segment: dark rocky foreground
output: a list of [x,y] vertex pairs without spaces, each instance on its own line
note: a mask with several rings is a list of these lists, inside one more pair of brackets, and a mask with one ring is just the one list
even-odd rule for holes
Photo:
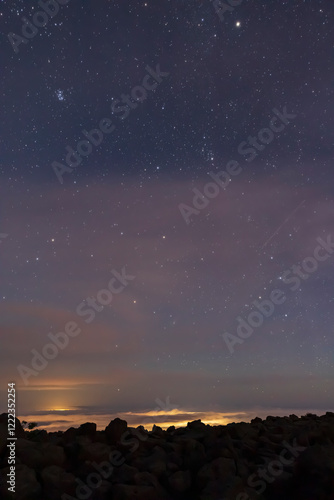
[[21,500],[241,500],[334,500],[334,413],[328,413],[320,417],[309,414],[300,418],[293,415],[286,417],[267,417],[266,421],[256,418],[250,423],[241,423],[211,427],[198,421],[188,423],[187,427],[177,429],[170,427],[166,432],[156,426],[150,433],[142,427],[128,429],[126,421],[114,419],[103,431],[96,431],[95,423],[85,423],[77,429],[71,428],[64,432],[24,431],[17,419],[16,433],[15,494],[8,492],[9,469],[8,462],[10,451],[7,438],[7,414],[0,415],[0,469],[1,475],[0,498]]

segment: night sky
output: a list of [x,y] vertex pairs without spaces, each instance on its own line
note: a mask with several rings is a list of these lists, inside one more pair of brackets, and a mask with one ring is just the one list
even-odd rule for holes
[[1,48],[0,219],[0,322],[1,338],[0,365],[1,411],[6,411],[7,383],[16,382],[18,416],[56,429],[91,420],[104,427],[115,414],[139,425],[150,420],[166,426],[201,418],[205,423],[245,420],[260,415],[333,411],[334,375],[334,206],[333,202],[334,64],[334,3],[329,0],[238,0],[220,1],[169,0],[123,1],[94,0],[0,1]]

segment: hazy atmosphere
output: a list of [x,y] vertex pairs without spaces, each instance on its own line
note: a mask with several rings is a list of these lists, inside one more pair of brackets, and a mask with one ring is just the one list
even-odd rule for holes
[[66,429],[91,420],[103,429],[114,416],[122,417],[131,425],[182,425],[197,418],[208,424],[247,421],[258,416],[333,412],[334,295],[333,112],[334,87],[333,66],[334,4],[329,1],[211,1],[155,0],[122,2],[66,0],[51,3],[18,1],[0,3],[1,49],[0,263],[1,285],[0,413],[6,411],[7,383],[16,382],[16,415],[50,430]]

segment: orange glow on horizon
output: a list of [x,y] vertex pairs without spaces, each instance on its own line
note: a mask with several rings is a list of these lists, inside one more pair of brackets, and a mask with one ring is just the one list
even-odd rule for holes
[[74,409],[72,408],[52,408],[54,409],[49,409],[45,411],[56,412],[61,411],[59,412],[66,411],[70,411]]
[[[47,413],[40,415],[26,415],[18,417],[21,420],[34,421],[38,421],[38,429],[44,429],[50,432],[58,431],[59,430],[64,431],[71,427],[78,427],[82,424],[88,422],[96,422],[98,430],[104,430],[111,420],[117,417],[127,421],[129,427],[135,428],[141,425],[146,429],[150,431],[154,425],[160,427],[164,430],[171,426],[180,427],[186,427],[189,422],[200,419],[204,424],[213,425],[225,425],[231,422],[237,422],[246,419],[241,417],[242,413],[223,413],[207,412],[205,417],[205,412],[190,412],[176,409],[163,412],[154,412],[136,413],[130,412],[106,415],[107,414],[93,414],[89,415],[77,414],[61,414],[64,412],[72,410],[70,408],[55,408],[46,410]],[[50,421],[55,421],[56,413],[59,412],[59,423],[50,424]],[[170,419],[167,417],[174,417],[180,415],[184,416],[178,420]],[[158,418],[162,418],[161,422]]]

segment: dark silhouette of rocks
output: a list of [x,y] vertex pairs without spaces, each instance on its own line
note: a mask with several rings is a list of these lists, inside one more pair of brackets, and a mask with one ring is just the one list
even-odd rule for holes
[[97,431],[95,423],[86,423],[77,428],[71,428],[64,432],[48,432],[41,430],[25,431],[17,419],[16,424],[16,494],[8,492],[7,476],[9,472],[7,438],[7,414],[0,415],[0,471],[1,475],[0,498],[22,500],[243,500],[334,500],[334,413],[328,412],[322,416],[308,414],[300,418],[294,415],[283,417],[268,416],[265,420],[256,417],[249,423],[234,423],[223,426],[208,426],[197,420],[189,423],[183,428],[170,427],[165,431],[156,425],[150,432],[141,427],[129,428],[126,421],[116,418],[102,431]]
[[116,418],[108,424],[108,425],[105,429],[105,433],[108,440],[111,444],[117,443],[121,438],[121,437],[127,430],[127,422],[118,418]]

